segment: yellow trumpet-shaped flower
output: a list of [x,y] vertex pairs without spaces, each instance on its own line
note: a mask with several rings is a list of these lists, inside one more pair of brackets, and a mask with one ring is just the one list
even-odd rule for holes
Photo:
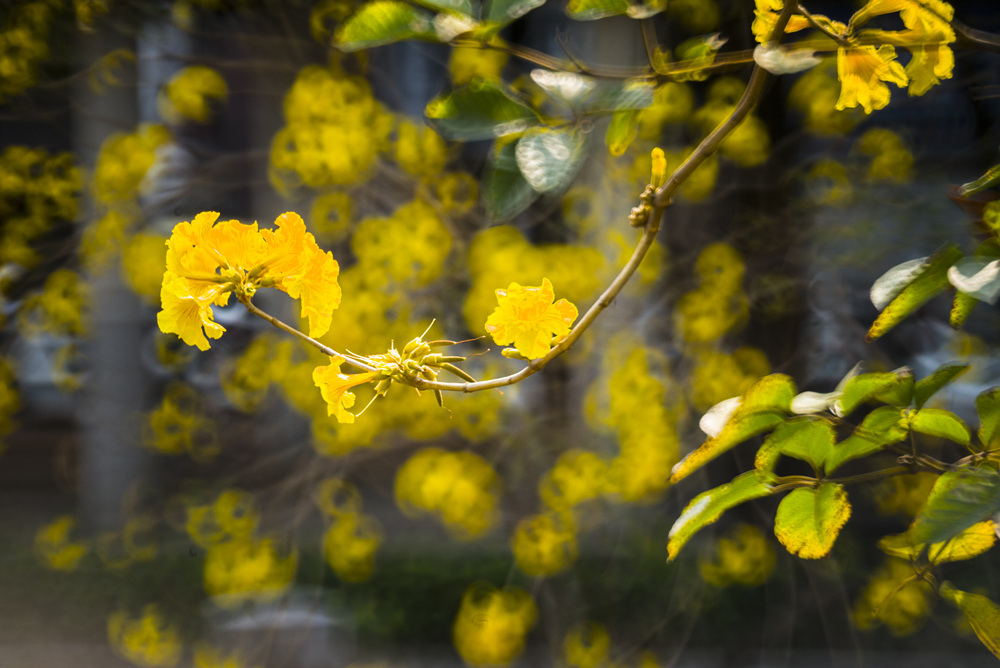
[[277,230],[259,230],[256,223],[248,225],[232,220],[216,223],[219,212],[202,212],[193,221],[178,223],[167,242],[166,268],[161,289],[161,312],[157,315],[161,331],[178,334],[186,343],[205,350],[210,346],[205,336],[218,339],[225,330],[214,321],[211,305],[226,305],[231,291],[241,299],[250,299],[260,287],[274,287],[301,301],[302,318],[308,318],[310,336],[319,337],[328,331],[334,310],[340,305],[341,290],[337,281],[339,266],[330,253],[321,250],[300,216],[291,212],[283,214],[276,220]]
[[340,357],[332,357],[330,365],[315,368],[313,372],[313,382],[320,390],[323,398],[328,406],[327,415],[335,416],[340,423],[353,423],[356,416],[348,411],[355,403],[355,395],[349,390],[353,387],[376,380],[381,377],[379,373],[371,372],[347,375],[340,372],[340,366],[345,360]]
[[896,59],[895,49],[890,44],[877,48],[873,46],[862,46],[838,50],[838,75],[842,85],[841,94],[836,105],[837,110],[853,107],[862,106],[867,114],[884,107],[889,103],[890,93],[887,82],[895,83],[899,87],[906,86],[909,80],[903,67]]
[[[783,0],[756,0],[755,19],[752,25],[752,32],[759,43],[764,44],[771,36],[783,6]],[[784,32],[789,33],[796,32],[807,28],[811,25],[803,14],[792,14]]]
[[549,352],[554,337],[565,337],[578,314],[577,307],[565,299],[561,299],[554,303],[554,291],[551,283],[547,278],[543,278],[541,287],[525,287],[515,282],[510,284],[507,290],[496,289],[498,306],[488,318],[485,325],[486,330],[498,345],[513,343],[519,353],[529,359],[541,358]]

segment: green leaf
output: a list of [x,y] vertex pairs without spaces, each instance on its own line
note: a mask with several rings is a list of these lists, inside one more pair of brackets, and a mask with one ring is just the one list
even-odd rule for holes
[[984,448],[991,448],[1000,434],[1000,387],[994,387],[978,395],[976,399],[976,406],[981,425],[977,433],[980,442]]
[[993,521],[984,521],[973,525],[950,540],[928,545],[914,542],[908,532],[882,538],[878,543],[878,547],[887,554],[910,561],[916,561],[926,551],[928,561],[932,564],[937,564],[971,559],[991,549],[997,540],[996,525]]
[[968,318],[973,308],[980,301],[975,298],[960,291],[956,291],[949,318],[950,324],[953,328],[958,329],[962,327]]
[[765,441],[757,453],[754,466],[758,470],[772,470],[781,454],[808,462],[814,469],[819,470],[833,449],[836,435],[833,426],[825,420],[810,418],[795,418],[787,421],[777,428]]
[[474,3],[470,0],[413,0],[414,3],[429,9],[440,12],[453,12],[461,14],[471,18],[476,18],[478,15],[478,2]]
[[804,559],[817,559],[826,556],[831,550],[842,527],[850,517],[851,509],[847,494],[842,485],[825,482],[815,488],[798,488],[789,493],[779,504],[775,518],[775,534],[781,544],[792,554]]
[[825,462],[827,476],[848,461],[869,455],[879,451],[888,445],[904,440],[908,433],[906,421],[902,419],[902,410],[889,406],[882,406],[870,412],[850,436],[834,446]]
[[853,377],[845,384],[842,396],[834,405],[834,412],[841,417],[849,415],[860,405],[870,400],[877,399],[889,399],[888,403],[900,405],[909,405],[913,386],[913,371],[908,367],[903,367],[897,371],[860,374]]
[[702,528],[714,522],[727,510],[744,502],[769,495],[773,488],[774,475],[764,472],[750,471],[739,476],[730,482],[721,486],[704,492],[692,499],[670,529],[667,548],[669,560],[673,560],[685,544]]
[[968,370],[970,365],[957,362],[950,362],[942,365],[931,374],[917,382],[913,394],[914,405],[918,408],[922,408],[929,399],[943,387],[953,381]]
[[922,257],[903,262],[889,269],[874,282],[870,290],[870,299],[877,310],[882,311],[913,279],[918,276],[927,262],[928,257]]
[[505,24],[514,21],[530,11],[539,7],[545,4],[545,0],[493,0],[489,3],[484,20]]
[[1000,164],[993,166],[977,179],[963,185],[959,188],[958,193],[961,197],[966,197],[986,189],[1000,184]]
[[570,0],[565,11],[572,18],[578,20],[592,20],[619,15],[626,14],[630,6],[628,0]]
[[931,408],[925,408],[911,413],[909,422],[911,430],[916,432],[947,439],[962,445],[969,445],[971,438],[971,432],[964,422],[955,414],[947,410]]
[[628,109],[641,109],[649,107],[653,104],[656,86],[653,82],[643,79],[630,79],[623,82],[601,82],[590,96],[578,105],[580,111],[591,114],[603,114]]
[[394,0],[374,0],[363,5],[338,28],[335,35],[335,41],[338,48],[345,51],[352,51],[396,42],[415,37],[421,37],[433,39],[435,35],[430,14],[405,2]]
[[931,491],[923,508],[915,519],[909,531],[914,543],[938,543],[949,539],[1000,510],[1000,474],[990,468],[966,469],[946,472],[939,477]]
[[493,154],[492,159],[488,164],[484,178],[485,185],[484,195],[486,210],[496,222],[509,220],[528,207],[537,196],[518,168],[515,156],[516,142],[509,142]]
[[631,109],[626,109],[614,112],[605,135],[605,142],[609,150],[610,155],[617,157],[623,155],[637,135],[638,127],[639,110]]
[[979,639],[996,657],[1000,659],[1000,607],[986,597],[981,595],[965,592],[954,587],[948,582],[944,582],[939,589],[941,596],[961,610]]
[[870,328],[866,338],[870,341],[882,336],[918,308],[935,296],[952,287],[947,276],[947,270],[963,257],[962,251],[955,244],[949,244],[927,259],[920,267],[916,274],[889,303],[879,315]]
[[474,140],[491,139],[524,131],[540,122],[536,112],[519,100],[515,93],[496,83],[483,80],[476,80],[447,94],[431,100],[424,111],[430,123],[440,135],[457,140]]
[[517,143],[515,154],[518,167],[524,177],[534,190],[541,193],[558,191],[568,186],[581,167],[586,156],[585,145],[586,136],[578,129],[574,127],[562,128],[538,128],[528,131]]
[[747,439],[773,429],[784,421],[796,392],[794,382],[785,374],[773,374],[756,381],[741,397],[736,408],[718,434],[710,438],[689,454],[673,468],[670,481],[675,484],[705,464]]

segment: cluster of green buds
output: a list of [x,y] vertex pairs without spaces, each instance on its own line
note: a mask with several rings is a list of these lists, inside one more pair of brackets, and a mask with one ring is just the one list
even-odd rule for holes
[[[446,371],[468,382],[476,382],[474,378],[455,365],[467,359],[463,356],[443,354],[435,350],[448,346],[456,345],[457,341],[445,340],[425,341],[422,335],[410,341],[399,351],[392,344],[386,353],[368,358],[369,362],[381,373],[382,379],[375,385],[376,395],[384,395],[393,381],[412,386],[419,392],[421,381],[436,381],[440,371]],[[440,390],[435,389],[434,393],[439,405],[443,406],[443,396]]]

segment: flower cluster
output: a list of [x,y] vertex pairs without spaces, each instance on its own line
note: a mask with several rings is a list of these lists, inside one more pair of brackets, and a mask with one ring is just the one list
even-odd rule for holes
[[51,3],[42,1],[13,4],[5,15],[6,30],[0,31],[0,101],[18,95],[35,83],[36,73],[39,63],[49,55],[48,40],[52,9]]
[[372,173],[378,153],[388,148],[388,139],[394,119],[374,97],[366,80],[361,77],[347,75],[336,66],[332,69],[311,65],[301,71],[286,96],[284,107],[287,124],[273,138],[270,156],[273,182],[283,192],[294,184],[289,175],[310,188],[351,185],[364,182]]
[[82,178],[81,170],[75,165],[72,153],[62,153],[50,156],[45,150],[11,145],[0,154],[0,216],[4,221],[0,236],[0,264],[14,263],[27,268],[34,267],[41,259],[31,243],[49,231],[58,221],[71,221],[77,216]]
[[[842,89],[835,108],[842,109],[860,106],[868,113],[886,106],[890,98],[889,82],[901,87],[909,86],[909,95],[922,95],[939,82],[952,76],[954,57],[949,44],[957,39],[950,23],[955,10],[944,0],[869,0],[845,24],[820,15],[806,16],[793,13],[785,30],[786,34],[818,25],[828,35],[837,38],[837,70]],[[756,19],[752,28],[757,41],[764,45],[773,30],[784,0],[756,0]],[[902,31],[858,30],[875,17],[898,12],[905,27]],[[906,67],[897,61],[896,46],[910,50],[911,58]]]
[[84,541],[75,541],[71,539],[70,534],[76,525],[76,519],[71,515],[62,515],[37,531],[34,540],[34,551],[36,556],[46,567],[56,570],[68,571],[76,569],[80,562],[90,551],[90,545]]
[[203,412],[200,407],[200,398],[195,390],[187,385],[178,383],[168,386],[159,407],[149,413],[144,434],[144,443],[148,448],[161,453],[171,455],[186,453],[198,460],[210,458],[219,452],[213,423]]
[[337,281],[339,266],[330,253],[320,250],[301,218],[295,213],[283,213],[276,221],[277,230],[258,229],[257,224],[248,225],[232,220],[216,223],[218,212],[205,212],[197,215],[193,221],[179,223],[168,240],[167,265],[161,291],[161,310],[156,317],[162,332],[176,334],[187,343],[206,351],[209,347],[207,337],[220,338],[225,329],[214,321],[212,305],[225,306],[232,292],[242,301],[250,299],[259,288],[274,287],[301,301],[302,318],[308,318],[310,337],[322,336],[329,328],[333,310],[340,304],[341,291]]

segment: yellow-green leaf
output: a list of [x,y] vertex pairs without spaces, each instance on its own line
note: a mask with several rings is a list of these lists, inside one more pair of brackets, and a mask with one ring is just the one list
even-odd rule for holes
[[790,409],[790,404],[796,393],[794,382],[789,376],[782,374],[773,374],[757,380],[741,397],[739,403],[718,435],[710,438],[689,454],[673,468],[670,481],[675,484],[705,464],[747,439],[773,429],[783,421]]
[[757,453],[754,466],[759,470],[772,470],[781,454],[809,462],[816,470],[820,469],[833,448],[836,436],[832,425],[825,420],[816,418],[800,418],[790,420],[779,426],[765,441]]
[[979,301],[974,297],[960,291],[956,291],[951,310],[949,320],[950,324],[953,328],[958,329],[962,327],[968,318],[973,308]]
[[667,547],[669,560],[673,560],[685,544],[702,528],[716,521],[726,510],[744,502],[769,495],[773,488],[774,475],[767,472],[750,471],[739,476],[729,483],[702,493],[692,499],[673,525],[669,533]]
[[977,193],[1000,183],[1000,163],[987,170],[982,176],[971,182],[962,185],[959,189],[958,194],[962,197]]
[[570,0],[565,11],[572,18],[578,20],[592,20],[612,16],[625,14],[630,6],[628,0]]
[[1000,659],[1000,608],[987,597],[962,591],[954,587],[948,581],[941,584],[940,595],[962,611],[979,639],[996,657]]
[[916,273],[914,278],[899,292],[878,316],[867,333],[867,340],[873,340],[882,336],[918,308],[935,296],[951,288],[947,275],[948,269],[964,256],[962,252],[955,244],[949,244],[927,259]]
[[498,83],[477,79],[445,95],[439,96],[428,103],[425,110],[428,121],[438,133],[449,138],[463,141],[491,139],[524,131],[540,122],[536,112],[520,100],[517,94]]
[[918,514],[909,531],[915,543],[933,543],[942,542],[959,534],[971,526],[984,520],[1000,510],[1000,474],[989,468],[964,468],[959,470],[945,472],[938,478],[928,497],[924,507]]
[[825,469],[828,476],[844,463],[879,451],[886,446],[904,440],[908,433],[907,425],[900,409],[890,406],[882,406],[870,412],[856,429],[851,436],[835,445],[825,460]]
[[363,5],[336,30],[335,39],[337,47],[345,51],[352,51],[375,46],[387,44],[415,37],[435,38],[431,14],[408,3],[395,0],[374,0]]
[[789,493],[780,503],[775,518],[775,534],[779,541],[790,553],[804,559],[817,559],[826,556],[831,550],[842,527],[850,517],[851,508],[845,489],[839,484],[826,482],[815,488],[798,488]]
[[971,431],[958,416],[948,410],[929,408],[924,408],[911,414],[909,419],[910,429],[916,432],[947,439],[962,445],[969,445],[971,438]]
[[926,550],[927,558],[931,564],[936,564],[971,559],[989,550],[997,542],[996,525],[993,521],[985,521],[973,525],[949,540],[929,545],[914,542],[908,532],[882,538],[877,545],[880,549],[891,556],[914,561]]
[[965,363],[950,362],[942,365],[931,374],[917,382],[913,394],[914,405],[918,408],[922,408],[929,399],[944,386],[950,383],[967,371],[970,365]]
[[981,424],[977,434],[980,442],[985,447],[991,447],[1000,434],[1000,387],[994,387],[978,395],[976,399],[976,405]]
[[913,371],[908,367],[904,367],[892,372],[866,373],[854,376],[845,384],[842,395],[834,406],[834,410],[837,415],[843,417],[849,415],[860,405],[870,400],[879,399],[895,405],[909,405],[913,386]]

